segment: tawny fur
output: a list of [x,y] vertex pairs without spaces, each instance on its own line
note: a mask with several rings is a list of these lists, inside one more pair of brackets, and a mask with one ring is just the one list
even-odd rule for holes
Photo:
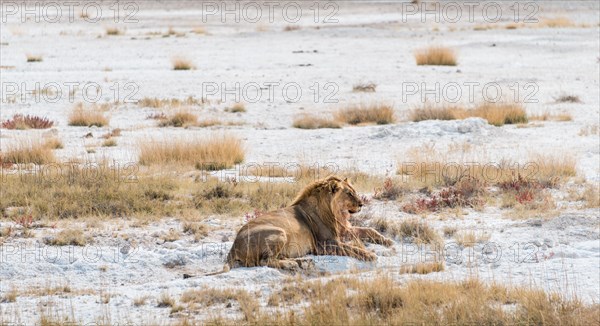
[[352,227],[348,220],[351,214],[360,211],[363,203],[350,183],[335,176],[331,176],[310,184],[301,191],[290,206],[261,216],[250,221],[239,230],[228,256],[224,272],[236,267],[268,266],[281,269],[294,270],[300,267],[300,258],[309,254],[349,256],[364,261],[376,261],[376,255],[360,246],[356,246],[345,243],[343,239],[349,237],[389,246],[394,243],[373,229]]

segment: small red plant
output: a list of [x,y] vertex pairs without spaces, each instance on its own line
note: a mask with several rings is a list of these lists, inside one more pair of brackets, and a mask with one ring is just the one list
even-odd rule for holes
[[22,228],[27,229],[31,228],[31,227],[33,224],[33,217],[30,213],[30,215],[23,215],[15,217],[13,219],[14,222],[22,227]]
[[24,116],[20,114],[15,114],[13,118],[5,121],[1,123],[2,128],[9,129],[46,129],[51,128],[54,124],[54,122],[45,117],[31,116],[30,115]]
[[244,218],[246,223],[263,215],[263,212],[260,211],[256,209],[251,213],[245,213]]

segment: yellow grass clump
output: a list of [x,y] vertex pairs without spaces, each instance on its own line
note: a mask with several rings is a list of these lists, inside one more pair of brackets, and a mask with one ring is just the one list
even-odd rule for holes
[[198,119],[196,115],[186,110],[180,110],[173,113],[166,117],[166,119],[160,119],[159,124],[160,127],[186,127],[191,126],[196,124]]
[[453,66],[457,66],[457,57],[455,51],[451,48],[439,46],[433,46],[418,50],[414,53],[417,65],[430,65]]
[[37,140],[32,140],[28,139],[26,140],[20,140],[6,146],[6,150],[0,153],[0,162],[16,164],[27,164],[31,163],[40,165],[55,162],[55,157],[52,151],[53,147],[57,143],[51,142],[44,142]]
[[541,19],[538,26],[540,27],[555,28],[563,28],[576,27],[577,25],[567,17],[556,17],[552,18],[549,18]]
[[195,67],[191,60],[184,58],[178,57],[176,57],[172,59],[173,70],[190,70],[195,69]]
[[40,55],[27,54],[26,56],[27,58],[27,62],[41,62],[43,61],[43,57]]
[[244,149],[240,140],[232,136],[223,136],[206,139],[194,139],[190,140],[180,139],[176,139],[160,141],[141,142],[139,162],[143,165],[168,164],[173,164],[194,165],[201,169],[208,169],[210,170],[227,168],[243,162],[245,155]]
[[296,117],[293,122],[293,127],[301,129],[310,129],[331,128],[342,128],[341,124],[336,121],[329,119],[315,116],[307,114],[303,114]]
[[361,104],[357,105],[351,105],[334,113],[335,120],[344,123],[355,125],[369,123],[373,123],[381,125],[394,123],[396,120],[394,110],[392,106],[387,104]]
[[415,122],[426,120],[448,120],[463,119],[471,117],[479,117],[487,120],[489,124],[496,126],[502,126],[505,124],[516,124],[528,122],[527,114],[522,105],[518,103],[485,102],[472,109],[468,109],[460,106],[441,106],[437,107],[427,103],[424,107],[413,110],[410,115],[410,119]]
[[102,127],[108,125],[109,119],[105,117],[102,111],[95,106],[89,107],[87,108],[82,105],[84,104],[79,104],[72,110],[69,116],[68,121],[69,126],[84,126],[89,127],[93,126]]

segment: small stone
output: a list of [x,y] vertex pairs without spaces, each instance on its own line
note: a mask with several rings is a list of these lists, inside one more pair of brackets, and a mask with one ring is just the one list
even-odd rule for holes
[[539,240],[535,240],[531,242],[533,243],[533,244],[538,247],[541,247],[543,243]]
[[551,248],[554,247],[555,243],[552,239],[546,238],[544,239],[544,243],[546,246]]

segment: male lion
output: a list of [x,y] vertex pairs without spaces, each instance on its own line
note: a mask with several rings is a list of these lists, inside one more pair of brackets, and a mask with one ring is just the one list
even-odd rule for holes
[[249,222],[240,229],[229,253],[224,271],[237,267],[266,266],[283,269],[294,270],[300,268],[302,260],[294,260],[309,254],[349,256],[366,261],[376,260],[376,254],[361,248],[342,242],[342,236],[352,236],[370,242],[390,246],[394,243],[373,229],[352,227],[348,221],[351,214],[359,212],[364,204],[350,183],[335,176],[331,176],[309,184],[300,192],[290,206],[261,216]]

